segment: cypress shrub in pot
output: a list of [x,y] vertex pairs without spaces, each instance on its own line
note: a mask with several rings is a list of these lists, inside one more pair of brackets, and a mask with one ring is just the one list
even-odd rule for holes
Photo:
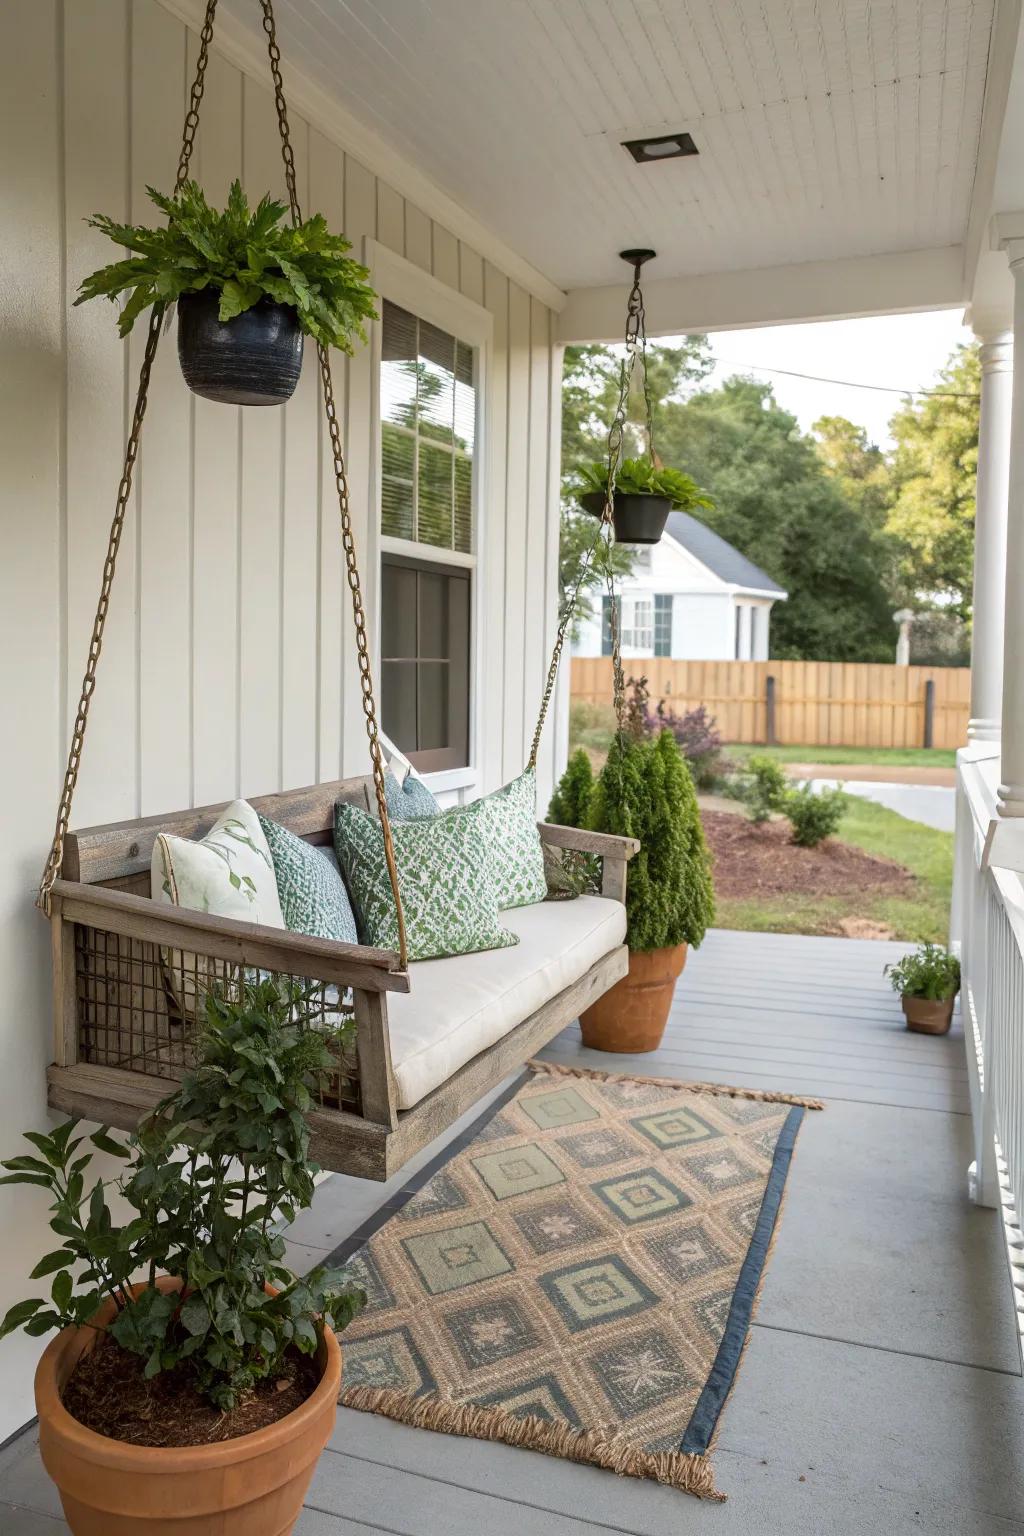
[[[316,1168],[308,1156],[307,1112],[318,1077],[336,1069],[336,1039],[302,1027],[303,996],[297,986],[266,980],[242,984],[242,997],[208,994],[195,1069],[125,1144],[102,1128],[86,1140],[72,1120],[49,1134],[26,1133],[34,1152],[4,1162],[5,1181],[38,1185],[52,1196],[51,1226],[60,1243],[31,1272],[43,1292],[13,1307],[0,1326],[0,1336],[20,1327],[36,1337],[58,1329],[35,1375],[41,1452],[75,1536],[164,1536],[171,1516],[176,1536],[287,1536],[297,1519],[315,1464],[333,1427],[341,1373],[340,1349],[332,1331],[348,1322],[366,1299],[343,1272],[319,1266],[301,1280],[288,1269],[277,1225],[311,1202]],[[95,1149],[125,1162],[116,1186],[127,1214],[116,1218],[103,1181],[88,1172]]]

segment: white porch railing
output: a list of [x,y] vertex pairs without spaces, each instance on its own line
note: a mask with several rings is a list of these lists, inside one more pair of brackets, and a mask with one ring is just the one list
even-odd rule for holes
[[1018,1221],[1024,1210],[1024,886],[1018,873],[988,866],[989,834],[997,816],[998,745],[978,742],[958,754],[957,793],[957,826],[951,938],[960,953],[963,975],[961,1000],[971,1098],[975,1158],[971,1173],[971,1193],[978,1203],[996,1208],[1010,1199]]

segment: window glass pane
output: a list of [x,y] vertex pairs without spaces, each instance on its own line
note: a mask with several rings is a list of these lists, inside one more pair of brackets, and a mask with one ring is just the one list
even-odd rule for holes
[[473,546],[473,464],[476,406],[476,355],[473,348],[389,301],[383,301],[381,380],[382,452],[382,531],[386,534],[470,554]]
[[421,441],[419,452],[418,496],[417,503],[417,536],[419,541],[450,549],[453,541],[453,523],[452,454],[448,450]]
[[448,650],[446,618],[448,602],[449,577],[437,573],[421,572],[418,579],[419,606],[418,613],[418,644],[416,653],[420,659],[448,659]]
[[382,584],[381,635],[381,652],[383,660],[414,660],[417,655],[417,596],[418,580],[416,571],[404,566],[385,567]]
[[386,555],[382,562],[382,613],[381,714],[384,731],[424,771],[466,766],[469,759],[471,574],[466,570]]
[[418,664],[418,718],[417,723],[418,737],[417,746],[420,751],[436,750],[448,746],[448,662],[431,661]]
[[381,670],[382,697],[381,706],[383,728],[388,737],[405,753],[415,750],[417,743],[416,706],[417,688],[417,665],[413,662],[398,662],[384,661]]
[[667,657],[671,656],[672,639],[673,596],[669,594],[656,594],[654,600],[654,656],[659,657]]

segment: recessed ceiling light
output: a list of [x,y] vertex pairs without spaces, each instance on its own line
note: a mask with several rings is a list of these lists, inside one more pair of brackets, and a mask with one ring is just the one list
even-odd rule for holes
[[687,131],[623,141],[622,145],[638,164],[696,155],[699,151],[692,137]]

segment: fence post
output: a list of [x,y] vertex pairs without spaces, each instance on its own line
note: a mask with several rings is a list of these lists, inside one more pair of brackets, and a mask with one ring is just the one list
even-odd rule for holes
[[766,745],[771,746],[776,745],[776,679],[774,675],[768,674],[766,678]]
[[923,745],[927,750],[933,747],[934,735],[935,683],[930,678],[925,685],[924,724],[924,738]]

